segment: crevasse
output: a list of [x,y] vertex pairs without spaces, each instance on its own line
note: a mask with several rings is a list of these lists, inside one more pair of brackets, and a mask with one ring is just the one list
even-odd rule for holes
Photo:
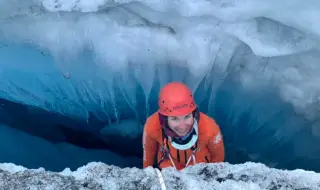
[[[320,170],[316,163],[319,162],[319,124],[318,120],[319,94],[319,45],[320,27],[317,22],[319,15],[320,2],[313,0],[300,1],[296,0],[261,1],[257,0],[167,1],[163,0],[117,1],[66,1],[58,0],[10,1],[0,0],[0,97],[15,102],[40,108],[76,119],[89,122],[93,116],[107,124],[102,127],[79,127],[79,130],[86,130],[120,142],[140,135],[145,118],[157,109],[157,93],[164,84],[173,80],[186,82],[194,92],[201,110],[216,119],[222,129],[226,143],[227,161],[233,163],[248,161],[262,162],[270,166],[289,169],[298,168]],[[30,112],[36,111],[30,108]]]

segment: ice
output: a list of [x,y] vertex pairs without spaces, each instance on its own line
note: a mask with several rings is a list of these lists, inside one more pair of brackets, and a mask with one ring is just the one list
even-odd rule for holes
[[[319,61],[320,57],[319,46],[320,27],[318,23],[320,4],[317,0],[272,0],[268,1],[256,0],[203,0],[167,1],[163,0],[117,1],[68,1],[56,0],[12,1],[0,0],[0,97],[12,101],[41,108],[67,116],[89,122],[93,115],[108,124],[114,125],[124,120],[133,121],[143,126],[145,118],[155,111],[159,89],[166,83],[173,80],[185,82],[195,92],[197,101],[202,111],[215,118],[221,127],[226,141],[227,160],[231,162],[241,162],[249,160],[280,168],[300,168],[320,171],[319,162],[320,143],[319,132]],[[110,133],[131,135],[137,137],[138,133],[135,123],[127,132],[124,124],[114,132],[108,125],[105,129],[109,129],[106,141],[110,141]],[[101,128],[95,126],[87,130],[101,132]]]
[[[74,171],[69,169],[59,172],[50,172],[43,170],[32,170],[14,165],[9,169],[6,164],[0,164],[0,187],[4,189],[9,189],[13,188],[18,190],[23,189],[93,189],[97,190],[108,189],[152,189],[156,190],[173,189],[219,189],[234,190],[232,189],[247,190],[278,189],[311,189],[315,190],[320,189],[320,174],[308,171],[299,170],[289,171],[273,169],[269,168],[262,164],[250,163],[231,165],[227,163],[219,164],[211,164],[207,165],[203,164],[188,168],[179,172],[171,168],[163,170],[160,175],[164,180],[164,187],[161,188],[158,176],[156,170],[150,167],[142,170],[135,168],[120,168],[113,166],[109,166],[99,162],[92,162]],[[12,180],[6,181],[8,179]]]
[[100,139],[106,143],[114,147],[114,149],[123,150],[120,152],[125,152],[127,156],[128,155],[132,154],[136,156],[140,155],[142,151],[141,147],[142,147],[141,141],[143,130],[143,125],[141,125],[139,121],[135,119],[122,119],[118,122],[112,123],[104,127],[99,131],[100,133]]
[[[0,150],[1,154],[0,161],[2,163],[8,163],[6,164],[1,164],[2,169],[10,170],[18,172],[22,170],[21,166],[31,169],[44,168],[51,171],[60,171],[66,168],[74,169],[93,161],[101,161],[109,165],[113,165],[121,167],[132,167],[141,165],[141,159],[134,157],[128,157],[124,158],[110,151],[97,149],[95,150],[89,150],[66,143],[52,143],[44,140],[38,137],[32,136],[20,131],[4,125],[0,125]],[[9,163],[9,162],[21,165],[20,169]]]
[[[27,74],[33,74],[34,88],[22,84],[13,89],[3,88],[6,93],[1,96],[8,99],[43,107],[49,110],[86,118],[88,111],[99,112],[105,106],[118,107],[110,91],[115,91],[112,80],[117,80],[120,92],[128,103],[129,108],[133,110],[137,109],[136,90],[133,86],[141,84],[147,99],[151,86],[150,81],[160,80],[160,86],[169,81],[168,70],[159,69],[161,64],[169,64],[175,77],[176,73],[172,66],[185,67],[194,77],[183,75],[176,80],[185,80],[194,91],[204,76],[208,76],[212,81],[216,79],[208,74],[212,70],[224,75],[237,68],[239,64],[243,64],[241,81],[245,89],[251,83],[276,81],[283,99],[291,103],[301,112],[307,110],[308,116],[317,110],[311,105],[317,101],[317,95],[319,90],[316,86],[318,68],[314,62],[318,61],[319,35],[316,20],[315,12],[320,5],[317,1],[306,1],[302,7],[297,1],[248,1],[109,1],[37,1],[17,6],[14,12],[14,7],[19,1],[8,3],[12,9],[10,13],[2,14],[1,27],[3,46],[0,53],[4,59],[2,72],[9,72],[13,65],[19,68],[28,66]],[[218,59],[230,60],[231,52],[236,51],[242,43],[247,44],[254,53],[244,62],[231,64]],[[14,92],[18,88],[31,96],[47,94],[53,97],[60,97],[62,93],[66,93],[63,98],[65,103],[71,104],[69,110],[50,99],[40,101],[38,97],[17,98]],[[13,60],[8,58],[9,52],[15,53],[25,48],[31,49]],[[20,60],[27,56],[33,57],[33,62],[26,63]],[[299,70],[292,74],[300,75],[300,80],[294,77],[288,77],[297,66]],[[111,113],[97,113],[104,119]],[[78,97],[77,93],[87,94],[86,99]],[[19,83],[13,78],[9,80],[14,86]],[[121,114],[118,108],[111,111],[116,113]],[[97,90],[101,85],[107,90]],[[146,68],[147,72],[142,72],[141,68]],[[159,79],[154,78],[157,71]],[[129,72],[133,70],[134,74],[130,76]],[[256,74],[262,79],[256,80]],[[145,80],[145,73],[150,80]],[[290,5],[290,9],[282,8]],[[52,92],[57,87],[59,91]]]
[[143,128],[137,120],[124,120],[124,119],[119,122],[120,123],[115,123],[108,125],[102,129],[101,128],[100,133],[106,137],[107,140],[108,138],[108,136],[121,136],[127,138],[134,138],[138,136],[142,133],[143,129]]

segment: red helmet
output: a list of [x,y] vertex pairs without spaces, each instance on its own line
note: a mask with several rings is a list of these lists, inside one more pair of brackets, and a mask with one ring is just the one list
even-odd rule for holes
[[197,107],[194,100],[192,93],[188,87],[184,84],[179,82],[171,82],[166,85],[161,89],[158,100],[159,108],[158,112],[163,115],[168,116],[179,116],[188,114],[194,111]]

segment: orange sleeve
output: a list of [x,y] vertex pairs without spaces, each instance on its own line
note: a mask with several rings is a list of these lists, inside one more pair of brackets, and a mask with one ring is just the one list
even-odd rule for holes
[[223,137],[220,130],[219,126],[214,122],[214,129],[209,138],[208,146],[209,152],[211,156],[211,162],[215,163],[216,162],[224,162],[225,157],[225,153],[224,146]]
[[149,130],[154,126],[152,126],[147,122],[145,125],[143,133],[143,168],[145,168],[149,166],[153,166],[155,163],[158,144],[157,140],[152,136],[152,130]]

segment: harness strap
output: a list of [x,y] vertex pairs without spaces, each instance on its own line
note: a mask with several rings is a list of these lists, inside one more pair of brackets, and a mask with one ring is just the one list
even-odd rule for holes
[[185,167],[189,166],[189,164],[192,158],[193,160],[193,164],[195,165],[196,164],[196,160],[195,156],[196,152],[200,149],[196,148],[197,149],[193,150],[192,155],[189,157],[188,162],[187,162]]
[[162,130],[163,134],[162,133],[163,140],[163,144],[162,144],[160,149],[162,156],[158,164],[160,165],[165,159],[169,157],[170,160],[172,165],[175,169],[177,169],[175,165],[171,155],[170,153],[170,149],[168,145],[168,138],[166,138],[166,137],[163,131]]
[[[167,158],[169,158],[172,165],[175,169],[177,169],[175,165],[171,155],[170,152],[170,148],[168,144],[168,139],[163,130],[162,131],[162,135],[163,143],[160,148],[160,149],[162,156],[158,164],[159,165]],[[198,143],[196,143],[192,148],[191,146],[192,154],[188,159],[187,163],[186,163],[185,167],[189,166],[189,165],[192,159],[195,166],[196,162],[197,164],[195,155],[198,150],[199,150],[198,145]]]

